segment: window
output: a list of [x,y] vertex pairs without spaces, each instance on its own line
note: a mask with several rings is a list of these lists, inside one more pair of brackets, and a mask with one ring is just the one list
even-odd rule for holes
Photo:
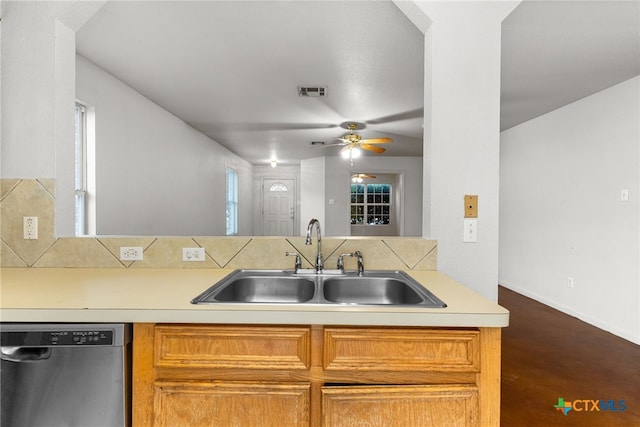
[[286,192],[289,190],[288,189],[285,184],[279,183],[274,183],[269,189],[270,192]]
[[390,225],[390,220],[391,194],[392,189],[390,184],[351,184],[351,216],[350,221],[351,225]]
[[238,232],[238,178],[237,173],[234,169],[227,168],[226,171],[226,235],[236,235]]
[[87,111],[84,105],[76,103],[75,108],[75,235],[79,236],[88,234],[87,225]]

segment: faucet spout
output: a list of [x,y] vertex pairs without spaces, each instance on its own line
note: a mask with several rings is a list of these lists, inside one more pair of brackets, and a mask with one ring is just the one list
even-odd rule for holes
[[315,270],[317,274],[323,271],[323,259],[321,249],[321,231],[320,222],[314,218],[309,222],[307,230],[305,244],[310,246],[312,243],[312,239],[311,237],[314,226],[316,227],[317,249],[316,261]]

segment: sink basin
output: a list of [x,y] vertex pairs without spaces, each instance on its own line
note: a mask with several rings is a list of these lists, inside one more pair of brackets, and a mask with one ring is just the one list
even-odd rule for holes
[[255,272],[239,270],[224,279],[194,299],[192,303],[197,304],[222,302],[233,303],[301,303],[311,300],[315,293],[316,285],[314,281],[305,278],[288,275],[284,272],[275,272],[269,271]]
[[320,274],[304,272],[295,273],[288,270],[236,270],[192,300],[193,304],[253,303],[286,304],[362,305],[415,306],[434,308],[443,308],[447,305],[403,271],[367,271],[360,277],[354,271],[343,274],[336,274],[337,270]]
[[413,305],[433,307],[447,307],[444,303],[408,276],[400,272],[384,273],[367,273],[363,276],[348,276],[336,278],[329,278],[323,282],[323,296],[328,301],[340,304],[377,305]]
[[324,298],[331,302],[340,303],[369,304],[416,304],[422,302],[423,299],[410,287],[405,283],[395,279],[387,278],[357,277],[347,277],[325,280],[323,288]]

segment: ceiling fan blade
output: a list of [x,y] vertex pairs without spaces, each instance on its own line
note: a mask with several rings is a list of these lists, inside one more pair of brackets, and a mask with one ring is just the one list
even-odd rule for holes
[[376,144],[389,143],[393,141],[391,138],[374,138],[372,139],[364,139],[360,141],[361,143],[368,144]]
[[378,154],[385,152],[387,150],[384,148],[373,145],[365,144],[360,144],[360,146],[362,149],[374,152]]

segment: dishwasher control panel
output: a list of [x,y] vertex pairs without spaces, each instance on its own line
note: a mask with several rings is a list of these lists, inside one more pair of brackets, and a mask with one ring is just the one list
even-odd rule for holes
[[26,347],[57,346],[110,346],[114,344],[114,330],[52,330],[50,331],[3,331],[1,335],[1,346]]

